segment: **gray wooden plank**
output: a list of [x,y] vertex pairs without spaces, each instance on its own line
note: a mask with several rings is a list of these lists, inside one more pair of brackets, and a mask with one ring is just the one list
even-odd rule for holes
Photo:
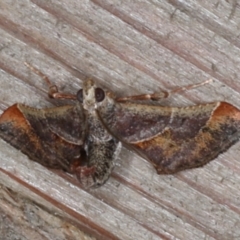
[[[22,102],[35,107],[44,107],[59,104],[48,99],[46,86],[37,76],[24,66],[24,61],[28,61],[43,72],[64,91],[75,92],[79,89],[83,80],[90,76],[120,95],[141,93],[173,88],[203,81],[210,78],[214,80],[211,84],[173,96],[162,104],[184,106],[195,103],[225,100],[239,107],[239,45],[232,39],[237,39],[238,33],[236,29],[240,14],[237,9],[231,18],[222,20],[224,7],[210,8],[210,3],[204,2],[204,6],[197,2],[170,1],[166,2],[154,1],[117,1],[113,0],[71,1],[49,1],[39,0],[15,2],[6,0],[0,2],[0,75],[0,106],[2,110],[16,102]],[[53,205],[59,206],[82,228],[84,221],[89,221],[84,231],[98,238],[133,239],[237,239],[239,235],[239,207],[240,165],[238,158],[238,144],[203,168],[184,172],[171,176],[158,176],[151,165],[131,151],[123,149],[111,178],[106,185],[96,190],[86,191],[81,189],[76,180],[58,172],[52,172],[33,162],[0,140],[0,152],[1,184],[8,185],[4,174],[8,173],[20,187],[11,187],[17,192],[26,187]],[[225,17],[230,15],[230,7],[225,9]],[[227,27],[230,34],[222,34]],[[38,202],[37,197],[32,198]]]

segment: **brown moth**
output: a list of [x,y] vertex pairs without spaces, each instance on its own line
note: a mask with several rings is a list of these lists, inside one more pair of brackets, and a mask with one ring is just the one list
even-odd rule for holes
[[[51,84],[47,77],[31,66],[26,65],[45,80],[49,86],[49,96],[57,99],[61,98],[74,100],[76,104],[44,109],[37,109],[20,104],[15,104],[4,111],[0,118],[0,137],[27,155],[30,159],[50,168],[62,169],[71,174],[75,174],[84,188],[99,187],[105,183],[113,170],[115,160],[121,148],[121,143],[133,150],[151,162],[156,169],[158,174],[172,174],[185,169],[200,167],[217,157],[221,153],[237,142],[240,136],[240,110],[226,102],[218,102],[188,107],[163,107],[157,100],[168,97],[169,93],[164,93],[116,98],[113,93],[98,86],[91,80],[85,81],[82,88],[74,95],[60,93],[55,85]],[[201,85],[188,86],[187,89]],[[172,91],[177,92],[185,88]]]

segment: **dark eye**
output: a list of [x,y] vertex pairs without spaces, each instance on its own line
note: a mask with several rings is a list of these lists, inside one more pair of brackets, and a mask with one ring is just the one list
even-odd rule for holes
[[100,102],[104,100],[105,96],[105,92],[100,88],[96,88],[95,91],[95,98],[97,102]]
[[83,101],[83,91],[81,88],[77,93],[77,100],[82,103]]

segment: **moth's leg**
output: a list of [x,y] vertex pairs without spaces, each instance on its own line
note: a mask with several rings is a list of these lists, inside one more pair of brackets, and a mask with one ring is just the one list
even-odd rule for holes
[[149,94],[145,94],[132,96],[117,98],[117,101],[122,102],[126,101],[143,100],[151,100],[156,101],[164,98],[168,98],[171,95],[180,92],[188,90],[202,86],[212,81],[212,78],[201,83],[189,85],[187,86],[174,89],[168,92],[162,91],[164,92]]
[[75,174],[78,179],[84,188],[87,188],[92,186],[96,183],[94,183],[93,175],[94,175],[96,171],[96,167],[94,166],[88,166],[88,164],[89,160],[85,151],[83,150],[81,150],[80,155],[80,157],[71,161],[69,168],[71,174]]
[[76,100],[76,96],[75,95],[62,93],[58,91],[58,87],[56,85],[52,84],[48,77],[45,75],[40,71],[31,65],[29,63],[25,62],[25,65],[32,71],[41,77],[47,84],[49,89],[48,94],[48,95],[50,98],[59,99],[69,99]]
[[71,173],[76,175],[77,178],[83,187],[86,189],[94,187],[97,187],[94,177],[94,176],[96,173],[96,167],[94,166],[88,167],[90,166],[75,165],[71,165]]

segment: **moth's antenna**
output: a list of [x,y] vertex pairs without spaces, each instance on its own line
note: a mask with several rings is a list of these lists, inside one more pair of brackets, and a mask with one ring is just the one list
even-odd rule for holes
[[172,94],[183,91],[186,91],[194,88],[198,88],[199,87],[207,84],[213,81],[212,79],[209,79],[205,81],[200,83],[190,85],[183,87],[177,88],[168,92],[169,95]]
[[168,92],[169,91],[164,91],[157,93],[149,94],[145,94],[132,96],[117,98],[117,101],[121,102],[128,101],[148,100],[151,100],[156,101],[164,98],[168,98],[171,94],[175,94],[175,93],[188,90],[202,86],[211,82],[212,82],[212,79],[210,79],[203,82],[196,84],[189,85],[184,87],[177,88]]
[[48,84],[49,88],[53,85],[50,81],[48,77],[39,70],[33,66],[26,62],[24,62],[25,66],[26,66],[33,72],[38,75]]

